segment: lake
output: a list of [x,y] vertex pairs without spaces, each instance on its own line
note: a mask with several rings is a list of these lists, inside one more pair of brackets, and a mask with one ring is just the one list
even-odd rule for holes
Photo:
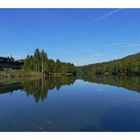
[[97,76],[95,77],[86,77],[78,78],[72,77],[68,77],[33,79],[35,78],[29,79],[25,78],[17,79],[1,79],[0,82],[0,131],[140,131],[140,77],[112,77],[108,76],[104,77]]

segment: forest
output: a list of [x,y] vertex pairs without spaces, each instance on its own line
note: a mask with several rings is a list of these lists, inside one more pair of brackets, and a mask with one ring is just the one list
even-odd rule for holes
[[[6,58],[0,57],[0,70],[1,68],[0,75],[2,77],[9,75],[21,77],[19,76],[28,76],[33,75],[31,76],[40,75],[44,75],[49,77],[53,76],[57,77],[58,76],[82,76],[80,77],[85,76],[104,75],[116,75],[120,76],[127,75],[127,76],[134,75],[140,75],[140,53],[134,54],[135,55],[130,55],[121,59],[113,60],[112,61],[99,63],[86,65],[82,66],[77,66],[77,68],[74,64],[70,63],[62,62],[58,59],[57,60],[49,59],[46,52],[44,50],[40,51],[39,49],[36,49],[33,55],[29,55],[24,59],[16,61],[12,57],[10,58]],[[12,70],[14,69],[19,69],[18,71]],[[7,70],[7,68],[11,68],[11,70]],[[4,69],[6,70],[1,70]]]
[[24,64],[23,67],[24,70],[34,71],[39,73],[44,74],[49,76],[54,75],[76,75],[76,68],[73,63],[69,63],[61,62],[58,58],[55,62],[53,59],[49,59],[46,52],[44,50],[40,51],[38,50],[40,49],[36,49],[34,53],[34,55],[27,55],[27,58],[24,60],[23,61]]
[[111,61],[107,62],[93,64],[77,67],[78,75],[128,75],[126,76],[133,75],[140,75],[140,53],[136,53],[138,54],[130,55],[121,59]]

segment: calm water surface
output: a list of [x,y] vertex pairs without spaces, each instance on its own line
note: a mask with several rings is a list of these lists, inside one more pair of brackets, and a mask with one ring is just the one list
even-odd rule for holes
[[140,131],[140,77],[129,77],[131,78],[123,77],[124,78],[116,77],[85,77],[81,79],[72,78],[68,77],[60,77],[62,78],[42,79],[10,79],[0,80],[0,131]]

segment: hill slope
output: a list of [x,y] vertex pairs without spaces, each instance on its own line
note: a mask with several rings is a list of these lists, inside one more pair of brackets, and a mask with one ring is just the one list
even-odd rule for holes
[[97,74],[104,75],[140,75],[140,53],[136,53],[138,54],[130,55],[121,59],[111,61],[107,62],[92,64],[79,67],[77,67],[78,71],[79,74],[82,75],[93,75]]

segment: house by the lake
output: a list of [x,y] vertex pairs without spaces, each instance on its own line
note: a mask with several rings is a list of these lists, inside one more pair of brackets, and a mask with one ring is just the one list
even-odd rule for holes
[[0,57],[0,69],[6,68],[19,69],[22,67],[23,63],[15,60],[13,58],[5,57]]

